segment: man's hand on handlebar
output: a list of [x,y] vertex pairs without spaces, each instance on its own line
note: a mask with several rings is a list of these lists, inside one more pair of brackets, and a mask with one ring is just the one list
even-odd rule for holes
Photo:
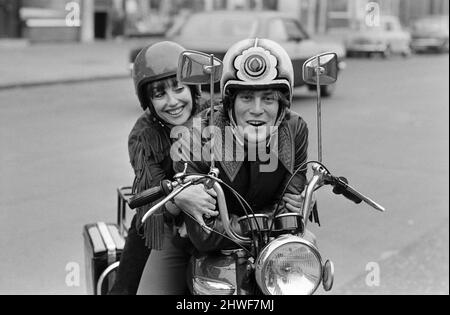
[[286,193],[283,197],[283,201],[285,202],[285,206],[290,212],[301,213],[304,201],[304,194],[300,195]]
[[[285,206],[288,211],[295,213],[302,213],[303,208],[305,199],[305,191],[303,191],[300,195],[287,193],[284,195],[283,200],[285,202]],[[310,207],[311,211],[316,201],[316,195],[314,194],[313,193],[312,200]]]

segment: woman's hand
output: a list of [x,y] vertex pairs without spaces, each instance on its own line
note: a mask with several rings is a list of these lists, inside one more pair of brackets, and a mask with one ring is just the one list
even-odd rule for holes
[[186,212],[191,215],[204,227],[206,226],[203,217],[209,218],[218,216],[218,211],[216,211],[216,206],[217,202],[215,198],[217,197],[216,192],[212,189],[207,191],[202,183],[198,185],[190,186],[174,198],[175,204],[180,208]]

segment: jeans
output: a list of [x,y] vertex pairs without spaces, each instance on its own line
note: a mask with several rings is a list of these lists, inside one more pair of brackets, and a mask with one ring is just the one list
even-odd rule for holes
[[187,248],[181,248],[174,245],[172,232],[173,230],[166,225],[164,235],[164,248],[160,251],[152,251],[144,269],[138,290],[138,295],[184,295],[188,294],[188,290],[186,278],[186,274],[187,268],[191,255]]
[[151,250],[146,247],[145,242],[139,234],[136,228],[136,224],[135,223],[136,217],[134,217],[131,224],[122,254],[118,271],[114,285],[108,295],[136,295],[138,288],[140,279],[146,263],[151,252]]

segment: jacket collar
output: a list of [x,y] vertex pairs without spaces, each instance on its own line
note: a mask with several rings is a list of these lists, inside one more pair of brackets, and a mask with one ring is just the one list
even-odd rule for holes
[[[236,157],[238,151],[242,156],[244,153],[244,147],[236,141],[235,136],[231,137],[231,129],[225,127],[229,127],[228,118],[221,106],[215,110],[214,117],[215,124],[218,128],[217,131],[220,131],[220,135],[215,135],[216,139],[221,138],[221,141],[215,141],[214,146],[214,153],[216,157],[221,156],[223,157],[219,163],[230,180],[233,182],[240,170],[243,164],[242,158],[238,161]],[[294,169],[294,163],[295,159],[294,152],[294,137],[286,121],[283,121],[278,128],[278,137],[276,136],[272,137],[270,147],[271,158],[277,158],[288,171],[293,175]],[[234,139],[234,141],[226,141],[226,138],[230,139]],[[229,136],[225,134],[229,132]]]

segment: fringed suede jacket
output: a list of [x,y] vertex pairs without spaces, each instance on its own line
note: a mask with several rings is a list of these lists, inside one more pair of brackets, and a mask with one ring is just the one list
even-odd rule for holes
[[[279,127],[277,135],[266,149],[266,153],[270,151],[271,160],[269,164],[258,159],[254,159],[248,156],[248,150],[241,145],[241,149],[244,150],[244,158],[240,160],[236,158],[239,145],[233,136],[234,141],[229,141],[230,132],[228,116],[225,114],[222,105],[215,108],[214,118],[216,127],[214,146],[214,154],[217,160],[216,166],[220,171],[220,178],[243,196],[256,213],[263,213],[273,209],[280,199],[284,189],[287,183],[295,171],[307,161],[308,135],[307,123],[297,114],[290,111]],[[187,173],[208,174],[210,169],[210,164],[204,160],[200,161],[193,159],[192,152],[196,151],[192,146],[200,143],[203,147],[210,139],[205,137],[197,128],[191,125],[190,132],[191,143],[184,143],[180,152],[179,161],[174,164],[175,171],[182,171],[188,163]],[[197,222],[185,215],[188,236],[198,252],[208,252],[227,247],[227,241],[221,236],[214,233],[206,234]],[[245,215],[236,198],[224,187],[229,215],[236,218]],[[299,194],[304,190],[306,182],[306,167],[305,170],[298,173],[288,188],[286,193]],[[202,127],[209,126],[210,110],[208,109],[199,114],[202,120]],[[220,232],[224,232],[219,219],[215,219],[209,226]],[[275,163],[275,167],[269,165]]]
[[[147,111],[137,121],[129,135],[128,142],[128,146],[130,161],[135,174],[135,179],[133,185],[133,194],[139,193],[143,191],[159,185],[162,180],[167,179],[171,180],[175,174],[173,167],[173,162],[170,155],[172,140],[170,136],[171,129],[163,124],[151,113]],[[160,200],[136,210],[136,228],[138,232],[143,238],[147,247],[151,249],[161,250],[163,246],[164,234],[165,225],[174,226],[176,220],[181,218],[175,218],[163,207],[148,219],[145,224],[141,223],[142,218],[149,209],[160,201]],[[208,107],[210,103],[200,98],[194,108],[196,108],[193,116]]]
[[[173,163],[170,157],[171,138],[170,137],[170,128],[161,124],[155,119],[151,113],[147,112],[138,119],[129,136],[128,145],[130,161],[135,173],[135,179],[133,185],[133,193],[138,193],[156,186],[164,179],[170,179],[174,176]],[[161,249],[163,245],[164,225],[169,217],[164,215],[166,209],[162,209],[148,219],[145,224],[140,223],[144,215],[150,209],[153,204],[147,205],[136,210],[136,228],[138,232],[144,239],[147,247],[156,250]]]

